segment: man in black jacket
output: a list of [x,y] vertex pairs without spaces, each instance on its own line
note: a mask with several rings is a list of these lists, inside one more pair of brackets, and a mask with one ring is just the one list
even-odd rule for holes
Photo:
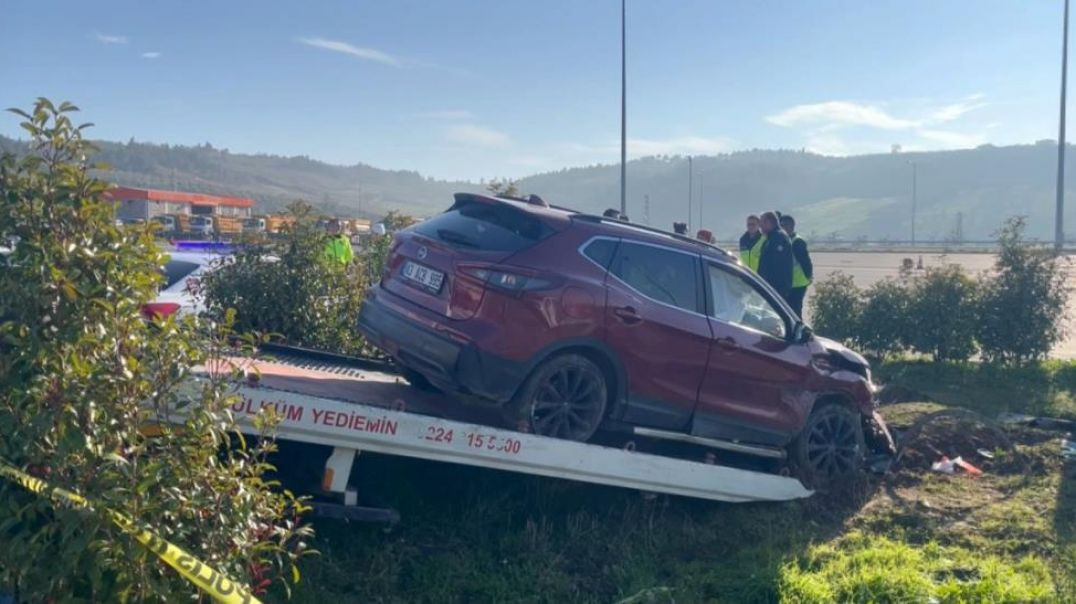
[[787,233],[791,240],[794,261],[793,270],[793,276],[789,303],[799,316],[803,317],[803,304],[807,288],[813,280],[813,266],[808,249],[807,242],[796,234],[794,217],[786,214],[780,217],[780,226]]
[[774,212],[766,212],[761,215],[761,228],[766,238],[760,253],[758,275],[773,287],[787,302],[791,293],[794,260],[791,241],[787,234],[780,227],[777,216]]

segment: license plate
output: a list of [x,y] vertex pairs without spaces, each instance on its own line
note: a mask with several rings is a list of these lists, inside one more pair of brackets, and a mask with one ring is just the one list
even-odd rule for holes
[[401,274],[403,277],[435,292],[439,291],[444,279],[444,273],[409,261],[404,264]]

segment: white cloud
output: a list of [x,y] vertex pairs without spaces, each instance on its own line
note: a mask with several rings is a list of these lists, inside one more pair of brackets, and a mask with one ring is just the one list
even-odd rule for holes
[[840,126],[863,126],[891,130],[901,130],[914,127],[916,122],[893,117],[877,106],[844,101],[831,101],[821,103],[797,105],[774,115],[768,116],[766,120],[776,125],[788,127],[803,126],[825,127]]
[[463,110],[438,110],[434,111],[422,112],[415,114],[415,117],[426,119],[443,120],[471,120],[475,118],[474,114],[469,111]]
[[127,44],[128,40],[126,36],[101,34],[98,31],[95,35],[96,40],[105,44]]
[[141,57],[148,59],[156,59],[160,57],[162,53],[154,51],[142,53]]
[[959,118],[971,111],[987,106],[987,103],[983,102],[984,95],[980,94],[974,94],[959,102],[943,106],[932,112],[930,117],[932,122],[948,122]]
[[504,147],[512,141],[507,134],[493,129],[473,124],[459,124],[444,128],[444,136],[450,142],[462,145],[480,147]]
[[[975,147],[986,142],[985,135],[958,131],[950,128],[938,129],[937,125],[961,120],[969,113],[988,105],[983,94],[972,94],[956,102],[940,104],[927,101],[876,103],[837,101],[797,105],[765,118],[771,124],[800,130],[804,140],[804,147],[810,151],[826,155],[844,155],[887,152],[893,143],[899,143],[909,150],[925,150]],[[899,113],[890,110],[895,105],[904,110]]]
[[392,66],[399,67],[402,65],[401,61],[397,58],[391,55],[375,49],[359,47],[353,45],[346,42],[330,40],[322,38],[298,38],[297,42],[310,46],[322,49],[345,54],[353,56],[363,60],[373,61]]

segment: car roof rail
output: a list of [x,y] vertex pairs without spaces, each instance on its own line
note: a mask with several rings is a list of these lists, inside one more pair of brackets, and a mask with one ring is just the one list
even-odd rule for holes
[[689,236],[663,230],[656,227],[623,221],[618,219],[591,214],[582,213],[578,213],[570,217],[574,220],[580,220],[585,222],[611,224],[645,231],[660,235],[672,237],[680,241],[704,247],[709,250],[715,251],[729,257],[735,257],[732,253],[721,247]]

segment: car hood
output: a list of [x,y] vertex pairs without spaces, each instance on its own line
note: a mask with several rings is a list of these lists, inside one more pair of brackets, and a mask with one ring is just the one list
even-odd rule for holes
[[847,362],[853,364],[869,368],[869,362],[860,354],[838,342],[824,337],[815,336],[817,342],[828,352],[840,357]]

